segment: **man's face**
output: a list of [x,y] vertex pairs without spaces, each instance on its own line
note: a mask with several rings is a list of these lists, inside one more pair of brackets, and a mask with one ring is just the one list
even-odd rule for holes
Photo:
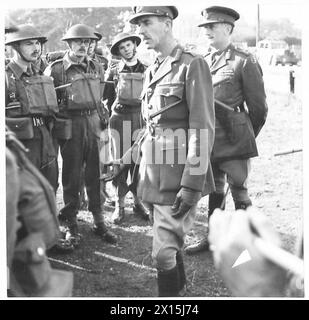
[[97,43],[97,41],[95,40],[91,40],[91,42],[89,46],[88,53],[89,54],[93,54],[95,50]]
[[208,24],[204,27],[206,36],[209,41],[211,46],[216,47],[214,48],[220,47],[220,44],[225,43],[229,37],[229,33],[225,24],[221,23],[211,23],[213,24]]
[[166,35],[166,24],[164,20],[159,20],[158,17],[154,16],[146,16],[138,19],[138,31],[145,43],[148,49],[152,49],[157,50],[160,46],[161,41],[163,40]]
[[86,39],[82,38],[78,39],[74,39],[70,40],[70,47],[72,51],[76,57],[84,57],[88,54],[88,50],[91,42],[91,39],[85,38]]
[[41,53],[41,42],[38,40],[22,40],[19,45],[19,49],[23,57],[28,61],[34,62],[40,57]]
[[131,60],[135,55],[135,51],[136,47],[135,43],[131,40],[127,40],[129,41],[124,41],[120,43],[118,48],[120,56],[126,60]]

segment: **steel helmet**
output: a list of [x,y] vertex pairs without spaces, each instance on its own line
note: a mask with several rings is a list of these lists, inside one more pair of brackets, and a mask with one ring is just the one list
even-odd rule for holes
[[5,44],[5,45],[9,45],[25,40],[33,40],[38,39],[42,44],[46,42],[47,41],[47,37],[43,36],[38,30],[31,25],[21,25],[16,27],[16,31],[8,33],[6,37]]
[[118,51],[118,47],[120,43],[124,41],[131,40],[136,43],[137,47],[141,42],[141,38],[138,36],[134,34],[126,33],[121,33],[117,35],[113,41],[112,45],[110,49],[112,55],[119,55]]
[[102,34],[96,31],[94,32],[95,36],[97,36],[99,42],[102,38]]
[[94,31],[91,27],[84,24],[76,24],[69,29],[61,40],[63,41],[67,41],[67,40],[84,38],[98,40],[98,36],[96,35],[95,35]]

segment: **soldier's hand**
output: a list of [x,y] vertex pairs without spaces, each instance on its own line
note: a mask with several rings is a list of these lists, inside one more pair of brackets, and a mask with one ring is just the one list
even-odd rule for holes
[[178,193],[177,192],[176,198],[173,205],[172,206],[172,210],[173,214],[172,215],[175,219],[180,218],[186,214],[193,206],[197,204],[201,197],[201,192],[200,192],[186,187],[182,187]]
[[125,168],[126,167],[125,163],[124,165],[121,159],[118,159],[111,161],[105,164],[107,166],[112,166],[112,170],[110,175],[104,177],[104,181],[106,182],[111,181],[118,177]]

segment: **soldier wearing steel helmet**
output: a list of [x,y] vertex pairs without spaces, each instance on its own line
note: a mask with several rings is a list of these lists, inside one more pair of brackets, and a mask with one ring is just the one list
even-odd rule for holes
[[77,216],[79,201],[79,194],[82,181],[81,171],[85,169],[85,182],[89,203],[88,209],[92,212],[94,220],[94,232],[107,242],[115,243],[118,237],[106,227],[101,206],[100,191],[100,169],[99,148],[102,114],[101,104],[104,76],[104,71],[101,65],[88,57],[88,51],[91,40],[97,40],[97,36],[93,33],[93,29],[83,24],[78,24],[71,27],[61,39],[68,44],[68,50],[62,59],[55,61],[46,69],[45,73],[54,77],[55,87],[64,85],[63,89],[57,91],[60,114],[63,118],[71,119],[72,123],[71,139],[63,141],[59,138],[60,149],[63,161],[62,175],[63,195],[65,206],[61,209],[60,218],[68,226],[77,246],[80,244],[81,236],[78,231]]
[[21,25],[16,32],[12,32],[7,35],[5,44],[11,46],[13,50],[13,56],[10,62],[6,66],[6,115],[7,125],[16,133],[18,137],[29,151],[28,156],[32,162],[48,180],[56,191],[57,186],[57,171],[56,154],[53,144],[51,131],[52,131],[54,117],[58,110],[56,95],[52,78],[42,74],[42,72],[34,67],[41,52],[42,45],[47,41],[47,38],[31,25]]
[[[258,156],[256,138],[265,123],[268,109],[266,99],[261,67],[253,55],[249,53],[235,48],[231,41],[231,37],[235,23],[240,17],[239,13],[230,8],[218,6],[211,6],[202,11],[204,21],[198,26],[205,29],[205,33],[210,43],[210,51],[206,54],[205,58],[210,67],[213,82],[222,81],[214,90],[214,95],[216,99],[231,107],[231,111],[224,109],[217,103],[215,104],[216,120],[215,140],[211,158],[216,187],[216,191],[209,195],[208,216],[209,218],[217,207],[224,208],[225,203],[224,190],[227,178],[236,209],[245,209],[252,204],[248,191],[247,183],[250,169],[250,158]],[[186,253],[191,254],[210,249],[206,234],[203,239],[185,249]]]
[[[130,148],[133,143],[134,135],[138,130],[142,128],[141,111],[141,102],[140,97],[142,90],[144,72],[147,67],[136,57],[136,48],[141,42],[140,36],[130,33],[122,32],[116,36],[110,49],[112,55],[121,59],[118,63],[111,66],[108,70],[105,78],[107,82],[104,97],[108,99],[108,105],[112,112],[110,120],[110,126],[112,134],[118,134],[114,137],[115,157],[120,158]],[[116,189],[116,206],[113,215],[113,219],[116,224],[121,223],[125,217],[125,197],[129,189],[133,192],[134,202],[133,212],[142,218],[148,220],[147,210],[137,196],[136,183],[136,177],[138,170],[138,165],[133,164],[125,169],[117,178],[114,182]],[[130,188],[126,185],[129,171],[132,182]],[[124,145],[126,137],[131,137],[128,145]],[[109,82],[114,82],[111,87]]]
[[[172,28],[173,20],[178,16],[178,9],[173,6],[142,6],[134,8],[134,13],[131,17],[130,22],[138,25],[137,30],[142,37],[148,49],[154,49],[157,54],[157,60],[145,71],[145,80],[142,93],[142,116],[146,123],[146,128],[140,148],[141,152],[139,179],[137,190],[139,198],[148,203],[153,219],[153,238],[152,255],[157,271],[158,292],[160,296],[178,296],[186,283],[185,269],[181,253],[185,236],[193,225],[196,213],[197,203],[202,196],[214,191],[214,184],[209,160],[214,138],[214,120],[213,91],[211,77],[208,66],[203,57],[184,50],[177,42],[173,35]],[[200,161],[197,155],[202,155]],[[124,156],[123,163],[127,162]]]
[[98,43],[102,38],[102,34],[96,31],[94,31],[94,33],[97,37],[97,39],[92,39],[89,47],[88,54],[92,59],[102,64],[104,70],[107,70],[108,66],[108,59],[104,57],[102,52],[100,51],[98,47]]

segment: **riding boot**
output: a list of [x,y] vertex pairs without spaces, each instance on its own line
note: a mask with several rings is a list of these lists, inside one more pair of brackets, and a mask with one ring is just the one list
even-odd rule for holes
[[158,296],[161,297],[177,297],[179,294],[179,271],[178,266],[175,266],[175,267],[169,270],[158,270],[157,276],[158,290]]
[[181,251],[178,251],[176,255],[176,260],[179,276],[179,291],[181,291],[186,285],[186,277],[184,265],[183,258]]

